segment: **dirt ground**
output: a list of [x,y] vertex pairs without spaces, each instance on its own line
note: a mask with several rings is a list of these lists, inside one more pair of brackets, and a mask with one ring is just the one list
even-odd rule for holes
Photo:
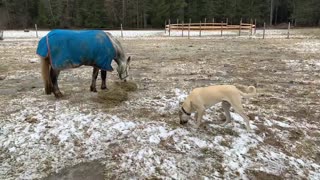
[[[61,72],[59,82],[60,88],[66,97],[59,100],[44,94],[40,73],[40,65],[35,54],[37,41],[33,40],[6,41],[0,42],[0,121],[1,150],[0,161],[5,162],[0,168],[0,179],[29,178],[42,178],[65,167],[97,159],[101,161],[105,169],[104,174],[105,179],[115,178],[119,179],[133,177],[150,179],[154,178],[193,179],[220,178],[232,179],[238,177],[246,179],[283,179],[288,178],[299,179],[303,178],[316,179],[320,176],[320,68],[320,38],[304,38],[282,39],[228,38],[193,38],[189,40],[185,38],[129,38],[120,40],[129,55],[133,57],[130,72],[130,80],[138,84],[138,90],[129,94],[129,100],[115,107],[106,107],[103,103],[95,101],[97,94],[89,91],[92,69],[88,66]],[[254,133],[247,133],[241,120],[232,125],[225,127],[218,125],[225,120],[219,105],[208,110],[202,127],[197,131],[192,121],[185,126],[179,125],[177,113],[179,92],[187,93],[196,87],[219,84],[232,84],[244,90],[246,86],[253,85],[257,88],[258,96],[244,101],[244,109],[251,119],[254,129]],[[97,151],[90,149],[91,145],[77,136],[77,128],[65,140],[51,132],[50,128],[60,126],[54,123],[62,120],[68,122],[82,120],[75,114],[81,114],[93,121],[102,121],[113,118],[112,122],[134,123],[133,127],[127,131],[105,132],[98,127],[82,127],[81,132],[87,132],[88,139],[92,138],[89,132],[97,131],[107,139],[94,141],[92,147],[101,149],[98,154],[89,154]],[[157,130],[159,140],[152,144],[153,131],[147,129],[163,127],[169,135],[161,136],[161,130]],[[119,80],[115,71],[107,75],[108,86],[112,87]],[[63,152],[70,140],[75,147],[69,155]],[[27,160],[39,162],[32,170],[26,170],[28,166]],[[36,158],[30,155],[33,147],[39,152]],[[39,124],[45,124],[47,130],[39,130]],[[23,136],[37,139],[35,140],[26,139],[19,141]],[[202,140],[211,145],[201,145]],[[106,131],[111,126],[103,125]],[[26,141],[32,144],[23,146]],[[10,138],[16,139],[7,143]],[[44,150],[50,147],[53,151]],[[103,114],[111,115],[106,118]]]

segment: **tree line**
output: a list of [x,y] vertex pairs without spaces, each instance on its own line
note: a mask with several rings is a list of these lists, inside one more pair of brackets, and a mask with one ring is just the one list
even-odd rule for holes
[[179,21],[189,22],[190,19],[193,22],[203,22],[205,17],[209,23],[214,18],[216,22],[226,21],[227,18],[229,24],[239,24],[240,18],[245,22],[250,22],[251,19],[256,19],[258,24],[265,22],[272,25],[291,22],[300,26],[316,26],[320,24],[320,0],[0,0],[0,29],[27,28],[31,28],[36,24],[42,28],[119,28],[121,23],[126,28],[159,28],[164,26],[164,21],[170,19],[174,24],[179,18]]

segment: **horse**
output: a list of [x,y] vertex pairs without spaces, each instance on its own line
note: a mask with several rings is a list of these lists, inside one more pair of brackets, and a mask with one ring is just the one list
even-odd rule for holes
[[101,78],[102,80],[101,89],[107,89],[106,83],[107,71],[113,71],[111,64],[113,59],[116,62],[118,75],[120,79],[125,81],[129,75],[128,72],[130,65],[131,57],[126,58],[124,51],[119,41],[109,33],[106,33],[100,30],[58,30],[60,29],[51,31],[39,41],[36,53],[39,55],[41,63],[41,73],[45,88],[45,93],[48,95],[53,93],[57,99],[64,95],[60,92],[58,85],[58,77],[61,71],[67,69],[80,67],[80,66],[84,65],[93,67],[92,79],[90,87],[90,91],[97,92],[96,85],[96,80],[100,69],[101,71]]

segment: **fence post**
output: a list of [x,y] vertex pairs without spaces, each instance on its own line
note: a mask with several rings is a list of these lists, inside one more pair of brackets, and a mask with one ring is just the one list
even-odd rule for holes
[[123,25],[121,23],[121,36],[123,39]]
[[191,18],[189,19],[188,32],[188,39],[190,39],[190,28],[191,22]]
[[288,26],[288,32],[287,37],[289,40],[290,36],[290,27],[291,25],[289,21]]
[[201,37],[202,25],[200,20],[200,26],[199,37]]
[[264,22],[263,35],[263,39],[265,39],[265,33],[266,23]]
[[36,36],[38,39],[38,35],[37,24],[35,24]]
[[252,29],[253,21],[251,17],[250,22],[250,35],[251,37],[253,33]]
[[241,27],[242,23],[242,19],[241,17],[239,28],[239,37],[241,34]]
[[184,37],[184,21],[182,21],[182,37]]
[[165,35],[166,33],[166,19],[164,24],[165,30]]
[[168,30],[169,34],[169,38],[171,35],[171,20],[169,18],[169,28]]
[[221,37],[223,34],[223,21],[221,21]]
[[257,25],[256,22],[256,18],[255,21],[255,25],[254,34],[256,34]]
[[4,31],[0,30],[0,40],[3,40],[3,32]]
[[215,21],[213,17],[212,22],[213,23],[212,25],[213,31],[214,29],[215,24],[214,23]]

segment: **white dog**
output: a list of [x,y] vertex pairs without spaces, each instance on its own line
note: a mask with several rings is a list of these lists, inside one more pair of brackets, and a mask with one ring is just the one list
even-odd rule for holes
[[202,117],[206,109],[212,106],[217,103],[222,102],[222,106],[224,110],[226,117],[226,122],[223,124],[225,125],[231,122],[230,109],[231,105],[237,113],[245,120],[247,130],[250,131],[251,129],[249,123],[249,119],[247,115],[245,115],[241,101],[241,98],[248,98],[256,95],[256,88],[250,85],[248,88],[249,93],[245,93],[241,91],[232,85],[217,85],[213,86],[198,88],[194,89],[189,95],[183,103],[180,109],[179,114],[180,120],[180,124],[184,124],[188,122],[189,117],[193,111],[197,113],[195,115],[197,123],[197,127],[200,127]]

